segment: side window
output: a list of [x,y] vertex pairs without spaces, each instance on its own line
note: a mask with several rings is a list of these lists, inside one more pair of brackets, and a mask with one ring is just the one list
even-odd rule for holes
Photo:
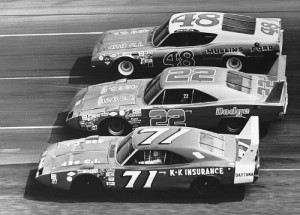
[[176,32],[168,36],[163,43],[159,46],[173,46],[177,47],[192,46],[202,45],[207,44],[211,42],[215,39],[217,35],[215,34],[204,33],[189,31],[191,32]]
[[181,156],[175,153],[171,152],[170,152],[168,157],[167,159],[167,163],[165,164],[179,164],[188,163],[188,160]]
[[156,98],[152,103],[152,105],[158,105],[163,103],[163,99],[165,94],[165,91],[163,91],[160,95],[156,97]]
[[158,150],[138,150],[133,157],[125,164],[128,165],[161,165],[166,164],[166,162],[167,152]]
[[160,46],[160,47],[169,46],[178,46],[178,42],[180,41],[180,37],[179,39],[178,34],[174,33],[172,34],[171,34],[164,40]]
[[192,98],[192,94],[193,90],[191,89],[169,89],[165,91],[164,104],[191,104]]
[[197,90],[194,90],[193,100],[192,103],[197,103],[210,102],[217,101],[217,99],[216,98],[205,93]]

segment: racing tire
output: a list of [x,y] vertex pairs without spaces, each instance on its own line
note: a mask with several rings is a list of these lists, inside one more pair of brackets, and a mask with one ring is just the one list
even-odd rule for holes
[[203,197],[209,197],[214,195],[219,191],[221,186],[220,182],[216,179],[212,177],[202,177],[193,181],[191,185],[191,190],[193,195]]
[[225,67],[231,70],[240,71],[245,65],[244,59],[243,59],[240,57],[235,56],[231,56],[231,57],[226,58],[224,62],[225,62]]
[[220,124],[219,129],[220,131],[224,133],[235,134],[239,134],[241,132],[245,125],[247,121],[245,118],[226,118],[228,119],[223,119]]
[[111,118],[107,123],[107,131],[109,135],[116,136],[120,136],[125,135],[130,132],[129,131],[130,129],[128,124],[125,120],[118,118]]
[[128,77],[133,75],[137,69],[138,66],[137,65],[131,58],[124,58],[117,60],[114,64],[114,70],[119,73],[117,74],[122,77]]
[[86,196],[91,196],[98,195],[100,190],[103,189],[103,185],[101,183],[99,179],[92,175],[84,175],[77,177],[72,183],[70,191],[75,195]]

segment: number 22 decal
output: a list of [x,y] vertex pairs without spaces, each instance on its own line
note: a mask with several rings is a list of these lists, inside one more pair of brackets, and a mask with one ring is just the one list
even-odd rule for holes
[[[123,174],[123,176],[131,176],[130,180],[129,181],[125,187],[126,188],[133,188],[134,186],[134,184],[138,178],[141,173],[141,171],[125,171]],[[144,188],[151,188],[152,183],[157,173],[157,171],[149,171],[149,174],[147,179],[143,187]]]
[[150,126],[168,126],[166,125],[173,126],[186,126],[186,122],[185,124],[186,118],[185,111],[182,109],[171,109],[167,111],[165,110],[152,110],[149,112],[150,122]]

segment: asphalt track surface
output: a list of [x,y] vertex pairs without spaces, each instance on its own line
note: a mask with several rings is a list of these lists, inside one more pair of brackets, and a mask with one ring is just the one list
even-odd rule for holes
[[[88,1],[6,1],[0,1],[0,133],[0,214],[142,214],[208,214],[300,214],[300,89],[299,85],[300,77],[299,45],[300,31],[300,0],[280,1],[238,1],[230,0],[226,1],[216,0],[207,1],[193,0],[154,0],[124,1],[118,0]],[[173,13],[187,11],[211,11],[232,12],[259,17],[279,17],[283,19],[284,35],[284,52],[288,57],[287,68],[289,103],[285,120],[273,123],[264,137],[260,140],[261,166],[262,170],[257,183],[243,187],[226,189],[217,196],[204,199],[194,199],[186,192],[178,191],[104,192],[102,197],[74,197],[68,193],[55,191],[42,187],[33,180],[40,151],[48,145],[58,141],[80,137],[81,134],[64,126],[64,109],[75,93],[84,86],[114,80],[113,75],[105,74],[97,75],[89,68],[89,60],[93,46],[101,32],[111,29],[116,29],[159,25]]]

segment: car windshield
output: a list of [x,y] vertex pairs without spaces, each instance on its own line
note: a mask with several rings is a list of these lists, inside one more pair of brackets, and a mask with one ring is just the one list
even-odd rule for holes
[[158,46],[161,42],[162,40],[163,42],[164,38],[166,38],[169,34],[168,26],[169,20],[168,20],[156,29],[153,37],[153,44],[154,46]]
[[153,79],[149,83],[145,91],[144,98],[145,103],[148,104],[149,104],[156,95],[161,91],[160,82],[160,78],[161,74],[158,75]]
[[121,164],[130,156],[135,149],[133,148],[132,143],[132,133],[131,133],[120,142],[118,147],[117,152],[116,158],[118,163]]

